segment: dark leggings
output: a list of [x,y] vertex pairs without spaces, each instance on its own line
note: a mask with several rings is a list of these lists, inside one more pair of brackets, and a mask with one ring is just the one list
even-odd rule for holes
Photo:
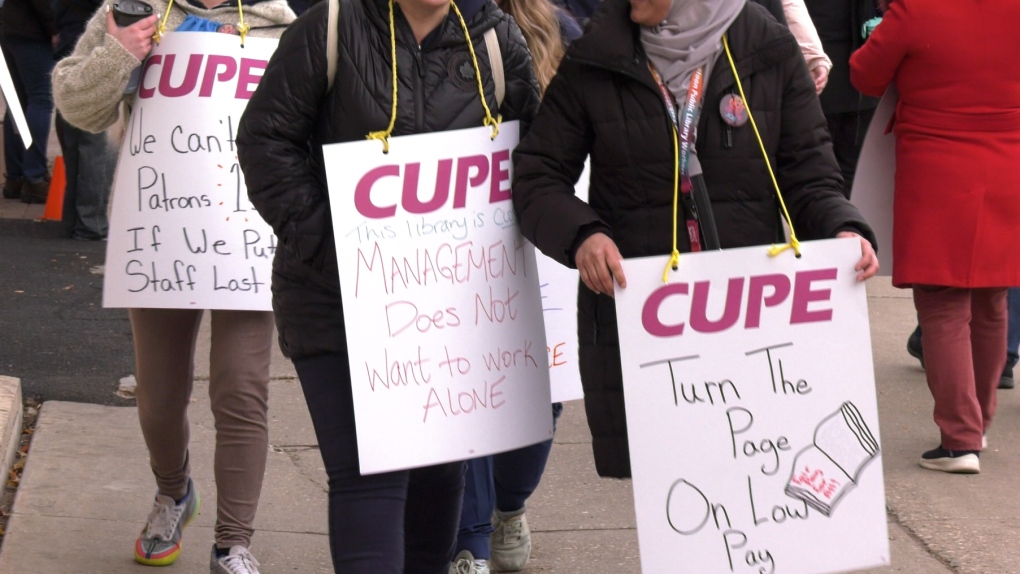
[[332,354],[294,360],[312,419],[329,483],[329,539],[334,571],[346,574],[446,574],[453,553],[461,507],[465,467],[462,461],[417,469],[364,476],[360,474],[349,368],[346,354]]

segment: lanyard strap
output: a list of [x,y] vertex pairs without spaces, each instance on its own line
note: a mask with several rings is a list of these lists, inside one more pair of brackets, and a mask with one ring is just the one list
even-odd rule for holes
[[694,135],[694,131],[701,108],[704,79],[704,66],[695,70],[691,78],[683,109],[678,116],[674,97],[653,65],[649,61],[649,68],[657,84],[673,128],[679,147],[677,160],[679,164],[680,179],[679,190],[674,189],[674,214],[677,209],[677,190],[682,197],[687,229],[692,252],[697,252],[702,250],[698,217],[698,213],[693,207],[691,196],[692,184],[690,174],[690,158]]

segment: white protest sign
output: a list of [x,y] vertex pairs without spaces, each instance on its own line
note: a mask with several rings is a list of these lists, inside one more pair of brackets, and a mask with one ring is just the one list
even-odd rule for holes
[[889,563],[883,476],[879,447],[878,418],[865,287],[855,280],[854,264],[860,257],[860,243],[854,238],[803,243],[801,259],[787,252],[770,258],[764,246],[683,255],[667,284],[661,283],[668,256],[623,261],[628,286],[616,294],[629,439],[642,570],[647,573],[816,574],[864,569]]
[[276,236],[248,201],[245,183],[236,155],[237,124],[278,42],[274,39],[248,38],[243,49],[239,37],[220,33],[176,32],[165,35],[146,61],[118,164],[109,233],[104,286],[104,306],[252,310],[271,310],[271,263],[276,247]]
[[[538,252],[538,270],[541,281],[543,310],[548,347],[552,402],[564,402],[583,398],[583,389],[580,381],[577,327],[577,294],[579,277],[576,269],[569,268]],[[575,194],[587,202],[590,176],[590,163],[586,165],[575,188]]]
[[27,150],[32,144],[32,137],[22,108],[5,58],[0,54],[0,91],[2,91],[8,109],[14,121],[16,129],[22,140],[24,146]]
[[891,275],[893,268],[893,206],[894,200],[896,155],[895,150],[895,135],[885,132],[898,104],[898,94],[895,87],[890,87],[880,101],[866,134],[859,157],[850,200],[860,211],[875,233],[881,260],[880,275]]
[[391,138],[389,153],[384,155],[379,141],[361,141],[324,146],[352,381],[361,473],[368,474],[473,458],[537,443],[552,437],[548,368],[535,249],[521,237],[510,202],[511,152],[519,140],[518,122],[504,123],[493,142],[488,127]]

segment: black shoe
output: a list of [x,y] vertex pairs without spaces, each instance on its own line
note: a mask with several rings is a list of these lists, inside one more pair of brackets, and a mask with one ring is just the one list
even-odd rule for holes
[[20,199],[24,183],[24,178],[7,178],[4,183],[3,188],[3,197],[6,199]]
[[21,193],[21,201],[26,204],[41,203],[46,203],[48,196],[50,184],[49,180],[44,179],[37,182],[25,181]]
[[1006,365],[1003,370],[1000,379],[998,386],[999,389],[1013,389],[1015,386],[1015,382],[1013,374],[1013,367]]
[[918,326],[909,337],[907,343],[907,352],[913,357],[919,360],[922,370],[925,367],[922,343],[922,335],[920,327]]
[[964,451],[954,451],[946,450],[941,445],[937,448],[923,453],[920,464],[923,468],[951,473],[964,474],[978,474],[980,470],[979,451],[968,450]]

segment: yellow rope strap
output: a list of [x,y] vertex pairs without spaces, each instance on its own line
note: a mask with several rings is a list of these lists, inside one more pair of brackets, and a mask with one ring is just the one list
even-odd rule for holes
[[166,31],[166,25],[174,0],[169,0],[169,1],[164,14],[153,36],[153,41],[158,45]]
[[397,72],[397,55],[395,34],[394,1],[390,0],[389,5],[389,22],[391,45],[392,92],[392,101],[390,122],[386,130],[371,132],[366,136],[370,140],[374,139],[379,140],[383,143],[383,153],[388,153],[389,149],[389,137],[394,128],[397,116],[398,79]]
[[241,0],[238,0],[239,21],[238,26],[238,32],[240,36],[241,40],[241,46],[243,49],[245,40],[247,35],[250,30],[250,26],[245,23],[244,18]]
[[[157,45],[166,33],[166,27],[169,16],[174,0],[169,0],[164,14],[152,38]],[[238,30],[241,40],[241,45],[243,49],[246,36],[251,27],[244,22],[244,18],[241,0],[238,0],[239,21],[238,26]]]
[[495,140],[499,132],[499,125],[502,119],[500,114],[494,119],[488,106],[485,97],[481,75],[476,55],[467,25],[459,9],[453,1],[451,0],[450,4],[458,18],[466,39],[475,73],[480,99],[486,114],[484,125],[492,128],[491,140]]
[[768,250],[769,256],[775,256],[788,249],[792,249],[797,257],[801,257],[800,243],[796,237],[792,221],[786,206],[764,144],[751,111],[749,103],[744,93],[738,72],[731,53],[726,35],[723,35],[723,43],[726,55],[742,100],[743,100],[750,122],[760,147],[784,216],[790,229],[790,243],[783,245],[774,245]]
[[677,223],[679,204],[679,149],[678,136],[675,125],[672,129],[674,156],[674,185],[672,221],[672,253],[669,261],[663,273],[662,282],[667,284],[670,271],[674,271],[678,270],[680,255],[677,245]]
[[[367,135],[367,139],[380,140],[383,144],[383,153],[389,153],[389,138],[394,128],[397,116],[398,79],[395,31],[394,6],[394,0],[389,1],[389,19],[391,46],[392,92],[392,105],[389,125],[385,130],[372,132]],[[450,5],[458,18],[465,36],[473,64],[480,98],[486,114],[484,125],[493,129],[491,139],[496,139],[502,119],[499,115],[494,119],[485,99],[481,75],[473,45],[467,25],[455,3],[451,0]]]

